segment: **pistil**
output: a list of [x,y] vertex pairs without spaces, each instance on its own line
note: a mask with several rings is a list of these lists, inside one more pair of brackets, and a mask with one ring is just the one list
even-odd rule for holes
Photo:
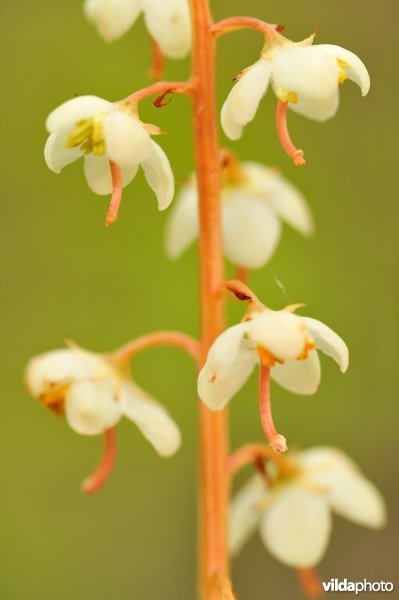
[[259,404],[262,427],[269,444],[274,451],[279,453],[287,451],[287,446],[285,437],[278,433],[274,425],[271,408],[270,393],[270,368],[261,363],[260,362],[259,379]]

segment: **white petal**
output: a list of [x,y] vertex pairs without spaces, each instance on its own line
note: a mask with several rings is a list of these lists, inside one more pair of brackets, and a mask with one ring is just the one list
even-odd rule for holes
[[271,370],[271,378],[284,388],[294,393],[302,395],[310,395],[315,393],[319,387],[321,376],[321,372],[320,363],[317,351],[311,349],[306,360],[296,360],[294,359],[288,360],[282,365],[277,363]]
[[173,199],[174,191],[174,178],[168,158],[160,146],[151,140],[152,150],[150,156],[145,160],[141,164],[145,174],[146,179],[149,185],[155,193],[157,197],[158,205],[159,210],[164,210],[169,206]]
[[359,85],[363,96],[367,95],[370,88],[370,78],[367,70],[364,64],[357,55],[339,46],[327,44],[321,44],[319,48],[338,59],[346,63],[350,67],[345,69],[350,80],[351,80]]
[[170,58],[184,58],[188,53],[191,46],[191,22],[188,4],[188,0],[169,0],[160,2],[159,0],[143,0],[144,14],[146,25],[151,35],[158,43],[163,53]]
[[95,25],[100,35],[107,41],[112,41],[120,37],[127,32],[136,20],[141,10],[141,0],[85,0],[84,5],[84,11],[87,18],[91,23]]
[[71,386],[66,395],[65,404],[65,414],[67,422],[74,431],[82,435],[97,435],[103,433],[108,429],[114,426],[119,420],[121,416],[121,405],[114,382],[109,378],[103,378],[94,381],[86,380],[75,383]]
[[84,119],[88,119],[99,113],[106,112],[111,112],[117,109],[113,104],[101,98],[94,96],[80,96],[67,101],[62,104],[49,114],[46,123],[46,127],[49,132],[59,131],[71,127],[79,121]]
[[281,236],[281,225],[275,214],[265,201],[241,190],[226,192],[226,198],[222,207],[222,217],[224,253],[234,264],[249,268],[260,268],[268,262],[274,253]]
[[329,539],[331,528],[331,518],[327,503],[321,495],[293,485],[283,490],[264,514],[260,527],[261,536],[267,548],[276,559],[291,567],[302,568],[311,567],[317,564],[324,555]]
[[198,392],[201,399],[211,410],[221,410],[233,396],[238,392],[248,379],[258,361],[256,351],[247,348],[244,342],[244,338],[246,331],[246,323],[241,323],[229,328],[218,337],[210,349],[206,362],[199,375],[198,382]]
[[332,97],[338,86],[339,67],[337,61],[317,46],[301,47],[283,47],[277,54],[273,62],[272,78],[275,91],[278,97],[284,100],[284,95],[291,92],[295,93],[299,98],[303,97],[315,100],[325,100]]
[[92,376],[103,369],[105,364],[102,358],[98,355],[83,351],[69,349],[65,349],[51,351],[35,357],[31,359],[27,366],[25,374],[25,380],[30,393],[34,396],[39,397],[49,391],[54,385],[65,384]]
[[131,382],[124,382],[122,386],[123,414],[136,425],[143,435],[152,445],[161,456],[169,456],[175,453],[181,445],[181,435],[177,426],[164,407],[147,394],[140,388]]
[[195,180],[193,179],[186,183],[182,188],[175,202],[172,210],[166,224],[165,237],[165,247],[167,256],[173,259],[178,258],[198,237],[199,226],[198,207],[198,194]]
[[264,482],[260,476],[256,475],[240,489],[231,502],[229,514],[229,547],[230,551],[233,556],[237,555],[245,544],[255,531],[259,524],[263,506],[266,497],[268,493]]
[[[97,194],[102,195],[111,194],[113,187],[108,155],[97,156],[91,155],[87,155],[84,159],[84,170],[87,182],[90,188]],[[121,167],[122,181],[123,188],[132,181],[136,174],[139,166],[134,164],[133,165]]]
[[334,359],[338,364],[342,373],[347,370],[349,362],[349,352],[347,346],[340,336],[327,326],[318,320],[312,318],[304,317],[308,328],[316,343],[316,347],[324,353]]
[[46,142],[44,151],[44,155],[47,166],[56,173],[60,173],[63,167],[73,162],[82,156],[82,152],[79,147],[75,148],[66,148],[65,144],[70,132],[70,129],[66,129],[60,132],[51,133]]
[[125,166],[139,163],[148,158],[151,153],[151,139],[146,130],[137,118],[119,111],[107,116],[104,120],[104,135],[106,146],[106,150],[111,160],[120,166]]
[[310,338],[306,323],[303,318],[286,311],[279,311],[267,310],[247,323],[247,328],[248,336],[255,344],[260,346],[266,350],[275,358],[283,361],[292,358],[298,358],[303,355]]
[[319,100],[315,100],[301,96],[296,104],[289,103],[289,108],[293,111],[299,114],[320,122],[323,122],[335,116],[339,106],[339,96],[338,89],[336,89],[330,98]]
[[338,514],[358,524],[372,528],[380,528],[386,523],[386,510],[383,497],[375,486],[359,472],[356,464],[342,452],[336,449],[322,447],[309,449],[299,453],[298,460],[304,470],[307,481],[314,485],[325,489],[325,495],[332,509]]
[[271,61],[262,59],[247,69],[231,90],[222,108],[221,119],[223,129],[226,135],[232,139],[237,139],[241,137],[242,129],[247,123],[253,120],[261,100],[267,90],[269,83],[271,68]]
[[313,233],[314,229],[314,220],[307,203],[301,192],[286,179],[275,171],[255,163],[244,163],[243,167],[247,176],[253,181],[254,190],[259,190],[279,217],[298,231],[304,235],[309,235]]

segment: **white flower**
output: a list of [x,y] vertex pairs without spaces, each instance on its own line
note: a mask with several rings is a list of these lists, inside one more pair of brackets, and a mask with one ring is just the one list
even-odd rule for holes
[[384,526],[386,519],[386,511],[383,498],[375,486],[361,474],[355,464],[345,455],[336,449],[324,447],[315,447],[301,452],[292,458],[292,475],[277,474],[268,484],[258,475],[251,479],[237,494],[233,500],[230,512],[230,549],[233,554],[237,554],[245,543],[258,527],[263,542],[270,553],[278,560],[291,567],[300,568],[312,567],[322,559],[328,544],[332,526],[331,511],[360,525],[374,529]]
[[[277,172],[260,164],[247,162],[241,164],[236,180],[225,181],[222,192],[222,219],[224,254],[234,264],[249,268],[260,268],[269,261],[277,247],[281,234],[281,221],[285,221],[303,235],[311,235],[314,227],[312,216],[304,198],[298,190]],[[165,240],[167,255],[171,258],[178,258],[194,240],[198,238],[199,227],[198,212],[198,196],[195,177],[193,175],[182,189],[167,223]]]
[[262,307],[248,320],[229,328],[221,334],[210,348],[206,362],[200,373],[198,381],[198,390],[201,400],[212,410],[221,410],[243,386],[259,361],[271,368],[271,377],[283,387],[295,393],[307,395],[315,393],[320,383],[321,371],[317,348],[334,359],[343,373],[347,370],[349,358],[346,344],[335,332],[318,320],[293,314],[290,306],[283,310],[276,311]]
[[39,398],[45,406],[60,414],[64,413],[68,423],[75,432],[84,435],[99,435],[115,425],[124,416],[133,422],[161,456],[168,456],[174,454],[180,446],[181,438],[179,430],[165,409],[132,381],[129,377],[122,373],[105,356],[74,347],[66,349],[55,350],[33,358],[28,364],[25,377],[28,389],[32,396]]
[[46,162],[49,168],[59,174],[64,166],[84,156],[84,170],[88,184],[94,192],[101,195],[110,194],[115,187],[110,168],[110,162],[115,164],[120,169],[121,185],[125,186],[133,180],[141,164],[148,183],[156,194],[160,211],[166,209],[173,199],[174,189],[174,179],[168,159],[159,145],[152,141],[147,128],[153,131],[153,127],[144,125],[126,104],[114,104],[95,96],[82,96],[67,101],[54,110],[47,118],[46,127],[50,134],[46,143],[44,153]]
[[229,94],[222,108],[221,119],[224,131],[229,138],[235,140],[241,137],[245,125],[253,120],[261,100],[266,93],[270,83],[279,100],[286,102],[293,111],[316,120],[324,121],[334,116],[337,110],[339,102],[338,86],[348,78],[360,86],[363,97],[368,93],[370,86],[370,79],[366,68],[362,62],[354,53],[335,45],[324,44],[311,46],[314,35],[300,43],[294,43],[275,31],[272,39],[266,44],[259,61],[246,69],[239,76],[237,82]]
[[112,41],[124,35],[136,21],[141,12],[143,12],[146,25],[151,36],[156,40],[164,54],[171,58],[182,58],[188,54],[191,46],[191,24],[188,0],[84,0],[84,11],[89,21],[94,24],[102,37],[107,41]]

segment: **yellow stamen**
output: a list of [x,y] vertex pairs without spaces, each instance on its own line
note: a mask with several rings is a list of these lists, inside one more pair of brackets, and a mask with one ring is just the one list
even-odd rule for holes
[[258,345],[256,348],[257,351],[259,356],[262,363],[263,364],[268,367],[272,367],[277,363],[283,364],[285,362],[284,361],[276,357],[272,354],[266,349],[261,346]]
[[99,114],[90,119],[79,120],[76,124],[76,126],[69,135],[64,146],[67,148],[72,148],[80,146],[82,151],[85,155],[92,153],[96,156],[104,155],[105,151],[105,143],[103,135],[103,127],[104,115]]
[[65,396],[68,390],[68,385],[56,385],[43,394],[40,398],[43,404],[53,412],[58,415],[62,414],[64,412]]

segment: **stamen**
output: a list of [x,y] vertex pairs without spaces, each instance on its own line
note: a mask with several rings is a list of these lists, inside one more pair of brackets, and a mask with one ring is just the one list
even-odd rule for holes
[[88,495],[95,493],[101,489],[106,482],[112,471],[115,461],[117,445],[117,439],[116,428],[110,428],[105,433],[105,443],[104,452],[99,465],[93,474],[83,482],[82,487],[83,492]]
[[277,133],[281,144],[284,150],[293,161],[296,166],[302,166],[306,162],[303,156],[303,151],[296,148],[291,139],[288,131],[287,120],[287,109],[288,103],[279,100],[277,105],[276,118]]
[[110,161],[110,167],[112,179],[113,188],[112,195],[106,219],[106,225],[109,226],[118,219],[118,213],[122,197],[122,180],[121,169],[114,162]]
[[314,568],[300,568],[297,572],[303,590],[306,596],[311,599],[315,599],[319,598],[324,595],[324,590],[321,583],[319,576],[317,572]]
[[287,449],[286,439],[276,431],[272,417],[270,397],[270,368],[261,363],[260,362],[259,379],[259,404],[262,427],[271,448],[276,452],[285,452]]

